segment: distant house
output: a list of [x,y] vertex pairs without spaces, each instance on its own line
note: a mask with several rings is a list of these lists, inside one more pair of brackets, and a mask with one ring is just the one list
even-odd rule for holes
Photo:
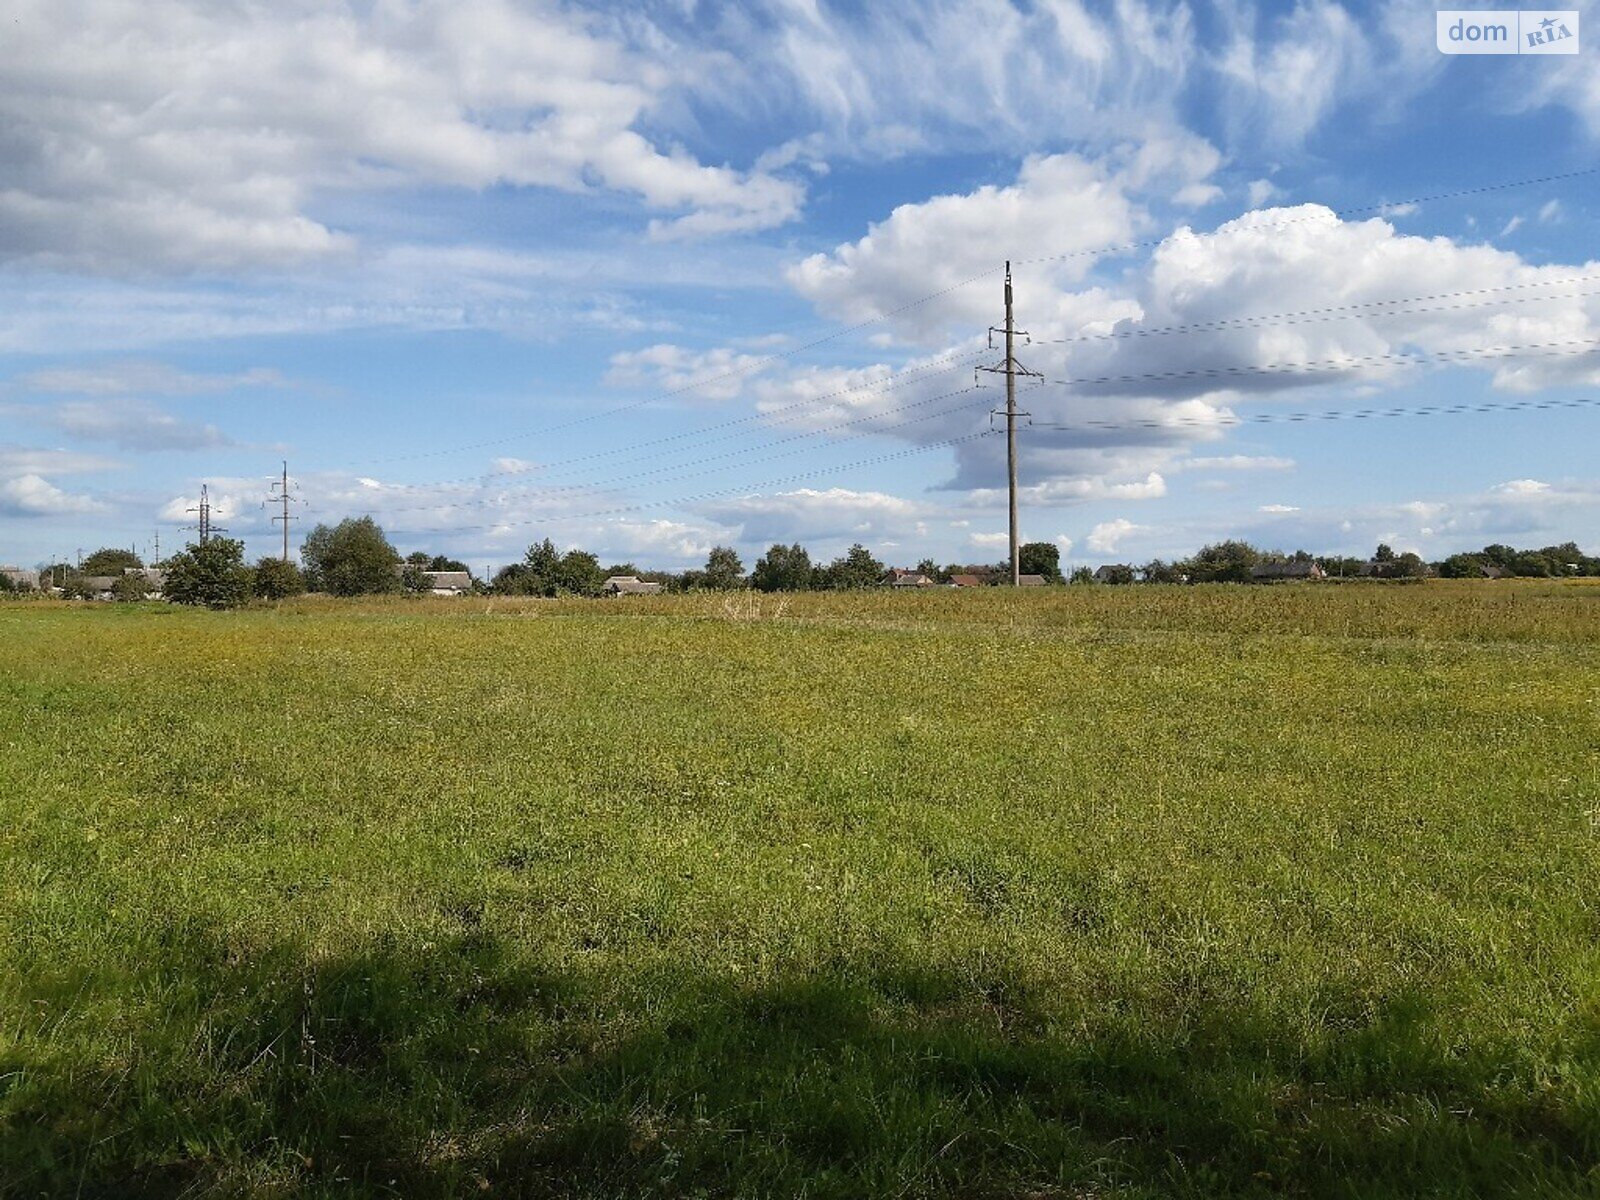
[[981,576],[974,574],[952,574],[949,579],[949,586],[961,588],[973,588],[985,586],[987,581]]
[[124,575],[141,577],[144,583],[144,597],[148,600],[162,599],[164,595],[164,587],[166,572],[157,568],[139,567],[124,568]]
[[449,597],[463,595],[469,593],[472,587],[472,578],[469,571],[430,571],[421,572],[429,585],[429,589],[432,595]]
[[1095,582],[1105,584],[1127,584],[1135,581],[1135,572],[1133,566],[1126,564],[1108,564],[1097,568],[1092,576]]
[[1480,577],[1487,579],[1499,579],[1507,577],[1507,573],[1505,569],[1496,565],[1486,563],[1479,566],[1479,571]]
[[658,582],[644,581],[634,576],[615,576],[607,579],[602,586],[602,593],[607,596],[616,597],[627,595],[654,595],[662,592],[662,584]]
[[1037,574],[1022,574],[1018,576],[1017,585],[1023,587],[1042,587],[1048,585],[1044,576]]
[[96,600],[109,600],[113,598],[113,590],[118,578],[111,576],[83,576],[79,581],[83,589],[88,596]]
[[25,569],[14,566],[0,566],[0,576],[4,576],[14,588],[21,590],[34,591],[40,589],[40,575],[38,571]]
[[[465,595],[471,591],[472,579],[469,571],[436,571],[423,568],[420,573],[430,595],[448,597]],[[403,578],[413,565],[407,562],[395,563],[394,570],[396,575]]]
[[1324,579],[1326,575],[1321,566],[1314,561],[1306,560],[1287,560],[1289,561],[1260,563],[1251,569],[1251,580],[1258,582],[1265,582]]
[[883,581],[889,586],[897,588],[910,588],[931,587],[936,585],[936,581],[925,573],[911,569],[897,568],[891,568]]

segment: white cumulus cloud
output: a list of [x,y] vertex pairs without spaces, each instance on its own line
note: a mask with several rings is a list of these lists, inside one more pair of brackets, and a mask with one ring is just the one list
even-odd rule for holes
[[1099,553],[1115,553],[1119,544],[1130,536],[1143,531],[1147,528],[1124,518],[1119,518],[1098,524],[1090,531],[1085,540],[1086,547],[1090,550]]
[[804,194],[798,182],[771,174],[700,162],[680,147],[654,141],[639,130],[675,80],[666,65],[592,29],[597,24],[552,3],[493,0],[387,0],[374,4],[247,0],[221,5],[195,0],[16,0],[0,45],[0,257],[86,270],[223,269],[324,257],[350,246],[350,237],[317,214],[319,196],[407,185],[482,188],[498,184],[579,191],[601,189],[632,196],[656,213],[661,236],[768,227],[795,217]]

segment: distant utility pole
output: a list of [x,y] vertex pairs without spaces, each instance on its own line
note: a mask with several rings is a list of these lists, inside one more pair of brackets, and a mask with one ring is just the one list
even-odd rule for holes
[[203,484],[197,509],[191,508],[185,511],[198,514],[197,524],[185,527],[197,530],[200,545],[206,545],[213,534],[228,532],[225,528],[215,526],[211,519],[211,505],[209,498],[207,485]]
[[282,513],[272,518],[272,523],[283,523],[283,560],[286,564],[291,561],[289,551],[289,523],[297,518],[290,516],[289,505],[295,499],[292,495],[285,460],[280,478],[273,481],[268,497],[264,503],[281,505]]
[[1004,288],[1005,324],[1003,331],[990,327],[990,345],[993,349],[993,336],[997,331],[1005,334],[1005,361],[999,366],[978,368],[993,373],[1004,373],[1006,380],[1007,467],[1009,500],[1009,538],[1011,583],[1013,587],[1020,586],[1020,551],[1016,424],[1017,418],[1031,415],[1016,408],[1016,380],[1019,374],[1025,377],[1042,377],[1037,373],[1022,367],[1015,357],[1015,339],[1018,334],[1027,339],[1027,332],[1015,328],[1011,264],[1007,260]]

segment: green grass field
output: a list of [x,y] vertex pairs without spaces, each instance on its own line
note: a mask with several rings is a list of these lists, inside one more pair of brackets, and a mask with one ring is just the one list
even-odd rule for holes
[[1553,582],[738,597],[293,604],[232,614],[19,602],[0,607],[0,1196],[789,1196],[826,1197],[1595,1196],[1600,1183],[1600,586]]

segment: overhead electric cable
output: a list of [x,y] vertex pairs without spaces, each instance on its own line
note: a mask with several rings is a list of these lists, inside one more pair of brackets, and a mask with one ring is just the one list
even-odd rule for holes
[[973,433],[850,462],[753,483],[724,488],[666,500],[649,501],[580,513],[554,515],[477,525],[429,528],[429,534],[492,531],[569,521],[591,520],[700,502],[706,500],[756,492],[762,489],[832,475],[898,460],[974,441],[992,434],[988,429]]
[[1277,374],[1313,374],[1388,363],[1466,362],[1548,354],[1582,353],[1582,350],[1562,351],[1567,347],[1592,348],[1600,344],[1600,338],[1595,338],[1453,351],[1397,352],[1305,362],[1196,368],[1187,370],[1059,379],[1047,378],[1038,386],[1083,386],[1203,378],[1219,378]]
[[1096,430],[1160,429],[1184,427],[1227,428],[1256,424],[1288,424],[1326,421],[1407,418],[1600,408],[1600,397],[1552,398],[1529,401],[1491,401],[1448,404],[1355,409],[1336,409],[1282,413],[1267,412],[1241,415],[1220,413],[1213,417],[1178,417],[1112,421],[1089,418],[1067,422],[1033,422],[1032,427],[1038,429],[1073,430],[1077,429]]
[[[455,508],[490,507],[507,502],[591,491],[648,478],[658,477],[657,482],[669,483],[705,476],[706,470],[674,475],[668,473],[740,456],[744,452],[732,451],[685,463],[671,464],[654,470],[576,484],[523,488],[504,491],[488,497],[442,503],[384,507],[385,514],[418,511],[436,511]],[[975,384],[964,388],[927,398],[888,412],[872,414],[816,430],[801,432],[767,445],[772,446],[824,435],[843,429],[878,421],[893,412],[903,412],[945,399],[981,391]],[[970,401],[887,425],[875,425],[852,437],[877,436],[960,412],[975,407]],[[769,462],[807,452],[807,447],[747,460],[748,465]]]
[[[542,436],[619,414],[744,375],[886,321],[997,274],[1004,268],[997,265],[829,334],[669,390],[532,431],[411,454],[365,459],[364,464],[406,461],[441,456],[500,445],[532,437]],[[1600,173],[1600,167],[1520,179],[1372,205],[1330,210],[1341,217],[1368,212],[1383,212],[1406,206],[1574,179]],[[1159,245],[1166,237],[1106,247],[1097,247],[1061,254],[1014,260],[1018,265],[1094,255],[1103,256]],[[1303,217],[1283,221],[1252,223],[1236,230],[1258,231],[1290,227],[1317,218]]]
[[1570,294],[1525,296],[1468,304],[1421,308],[1398,307],[1450,298],[1474,296],[1531,288],[1600,281],[1600,275],[1586,275],[1548,281],[1534,281],[1491,288],[1476,289],[1389,300],[1376,300],[1324,308],[1260,314],[1167,326],[1121,329],[1057,339],[1032,338],[1034,345],[1066,345],[1105,340],[1233,330],[1378,316],[1423,315],[1438,312],[1464,311],[1501,305],[1540,303],[1563,299],[1577,299],[1597,296],[1600,292],[1589,291]]
[[[735,428],[775,418],[790,419],[800,411],[841,397],[880,394],[926,381],[959,369],[963,363],[982,356],[984,350],[972,350],[952,353],[919,365],[891,378],[806,397],[784,405],[713,423],[678,433],[547,462],[535,463],[514,469],[478,473],[429,483],[386,485],[395,489],[423,489],[454,484],[481,483],[491,479],[529,474],[536,471],[542,475],[555,469],[623,455],[642,449],[695,439],[702,433]],[[706,439],[703,444],[711,444],[744,435],[735,434]]]
[[[1327,208],[1332,215],[1342,218],[1368,213],[1385,213],[1412,206],[1498,191],[1569,180],[1600,173],[1600,166],[1557,174],[1528,178],[1359,207]],[[1014,265],[1049,262],[1088,256],[1110,256],[1157,246],[1167,240],[1168,235],[1158,238],[1127,242],[1116,245],[1013,260]],[[1267,221],[1236,224],[1229,234],[1250,233],[1279,230],[1321,220],[1319,214],[1276,221]],[[1224,231],[1220,228],[1208,232],[1205,236],[1218,236]],[[1234,217],[1233,222],[1244,221]]]

